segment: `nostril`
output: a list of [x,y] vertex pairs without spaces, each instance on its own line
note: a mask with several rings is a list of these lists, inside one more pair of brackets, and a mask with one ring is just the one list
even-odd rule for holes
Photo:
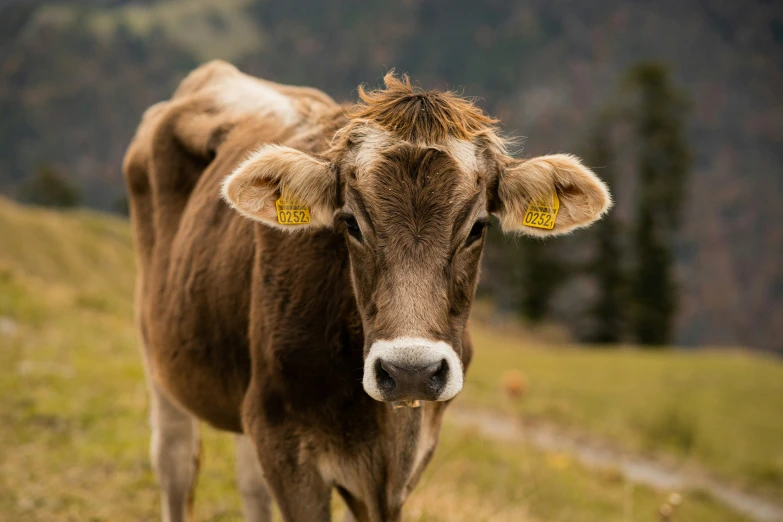
[[438,366],[434,365],[434,370],[429,380],[429,386],[434,390],[440,390],[445,384],[447,380],[449,370],[447,361],[443,359],[436,365]]
[[390,373],[384,365],[382,361],[378,360],[375,365],[375,372],[378,385],[380,389],[386,392],[390,392],[396,387],[396,383],[394,379]]

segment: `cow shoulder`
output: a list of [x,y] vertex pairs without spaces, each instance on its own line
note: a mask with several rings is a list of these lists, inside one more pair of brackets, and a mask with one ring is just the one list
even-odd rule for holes
[[257,143],[281,141],[291,134],[312,111],[325,110],[337,105],[327,95],[315,89],[281,85],[244,74],[226,62],[212,61],[196,69],[183,79],[170,100],[153,105],[145,113],[125,156],[124,169],[140,256],[144,257],[154,244],[170,240],[179,223],[180,218],[197,183],[230,133],[254,134],[238,141]]

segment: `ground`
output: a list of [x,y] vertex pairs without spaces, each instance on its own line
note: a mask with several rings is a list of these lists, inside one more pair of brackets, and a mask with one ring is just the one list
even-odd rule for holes
[[[153,521],[158,513],[158,493],[148,460],[147,398],[132,319],[134,265],[128,222],[84,211],[64,213],[25,208],[0,199],[0,403],[0,520]],[[500,329],[478,320],[473,326],[477,353],[465,389],[454,406],[489,410],[533,422],[548,423],[680,465],[694,466],[725,481],[768,497],[783,499],[783,366],[778,360],[736,351],[681,351],[595,350],[528,346],[513,330]],[[619,472],[588,470],[567,454],[547,452],[519,442],[500,442],[448,420],[448,416],[436,457],[406,507],[406,521],[653,521],[671,493],[629,483]],[[197,492],[196,514],[199,521],[240,521],[239,498],[234,486],[232,437],[205,428],[205,461]],[[672,520],[713,522],[748,520],[701,491],[682,491],[683,501]],[[335,512],[344,509],[335,500]]]

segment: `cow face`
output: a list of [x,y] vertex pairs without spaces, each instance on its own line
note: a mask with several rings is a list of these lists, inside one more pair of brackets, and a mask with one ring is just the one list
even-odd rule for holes
[[[503,230],[540,236],[560,234],[592,223],[611,206],[608,191],[602,182],[573,156],[555,155],[519,161],[505,155],[498,139],[486,133],[454,136],[446,125],[442,133],[422,132],[414,137],[390,130],[399,127],[365,115],[355,118],[334,137],[332,149],[321,158],[285,147],[265,145],[225,180],[223,197],[242,214],[289,232],[329,227],[344,235],[350,258],[352,283],[365,334],[363,389],[378,401],[417,400],[450,400],[463,388],[462,342],[465,326],[477,284],[480,258],[491,213],[497,215]],[[556,194],[560,206],[552,229],[525,225],[525,216],[532,201],[552,198]],[[283,195],[308,208],[311,223],[297,226],[280,224],[274,203]]]
[[[341,164],[340,172],[344,181],[342,204],[337,214],[336,227],[345,234],[351,261],[353,285],[366,334],[364,389],[377,400],[419,399],[448,400],[462,389],[463,369],[461,361],[464,327],[475,291],[484,236],[490,217],[487,204],[486,178],[474,170],[466,170],[446,147],[419,146],[389,139],[380,148],[378,141],[359,141]],[[364,154],[372,154],[372,161],[361,160]]]

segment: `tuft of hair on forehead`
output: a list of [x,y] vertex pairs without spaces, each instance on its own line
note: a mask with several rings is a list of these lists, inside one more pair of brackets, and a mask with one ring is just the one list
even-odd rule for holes
[[348,111],[347,116],[352,119],[372,122],[410,143],[432,144],[444,143],[449,137],[475,142],[479,137],[498,144],[503,144],[497,133],[497,120],[487,115],[470,100],[452,91],[427,91],[411,85],[410,78],[405,73],[399,79],[392,68],[384,77],[385,88],[368,91],[361,84],[357,90],[361,101]]

